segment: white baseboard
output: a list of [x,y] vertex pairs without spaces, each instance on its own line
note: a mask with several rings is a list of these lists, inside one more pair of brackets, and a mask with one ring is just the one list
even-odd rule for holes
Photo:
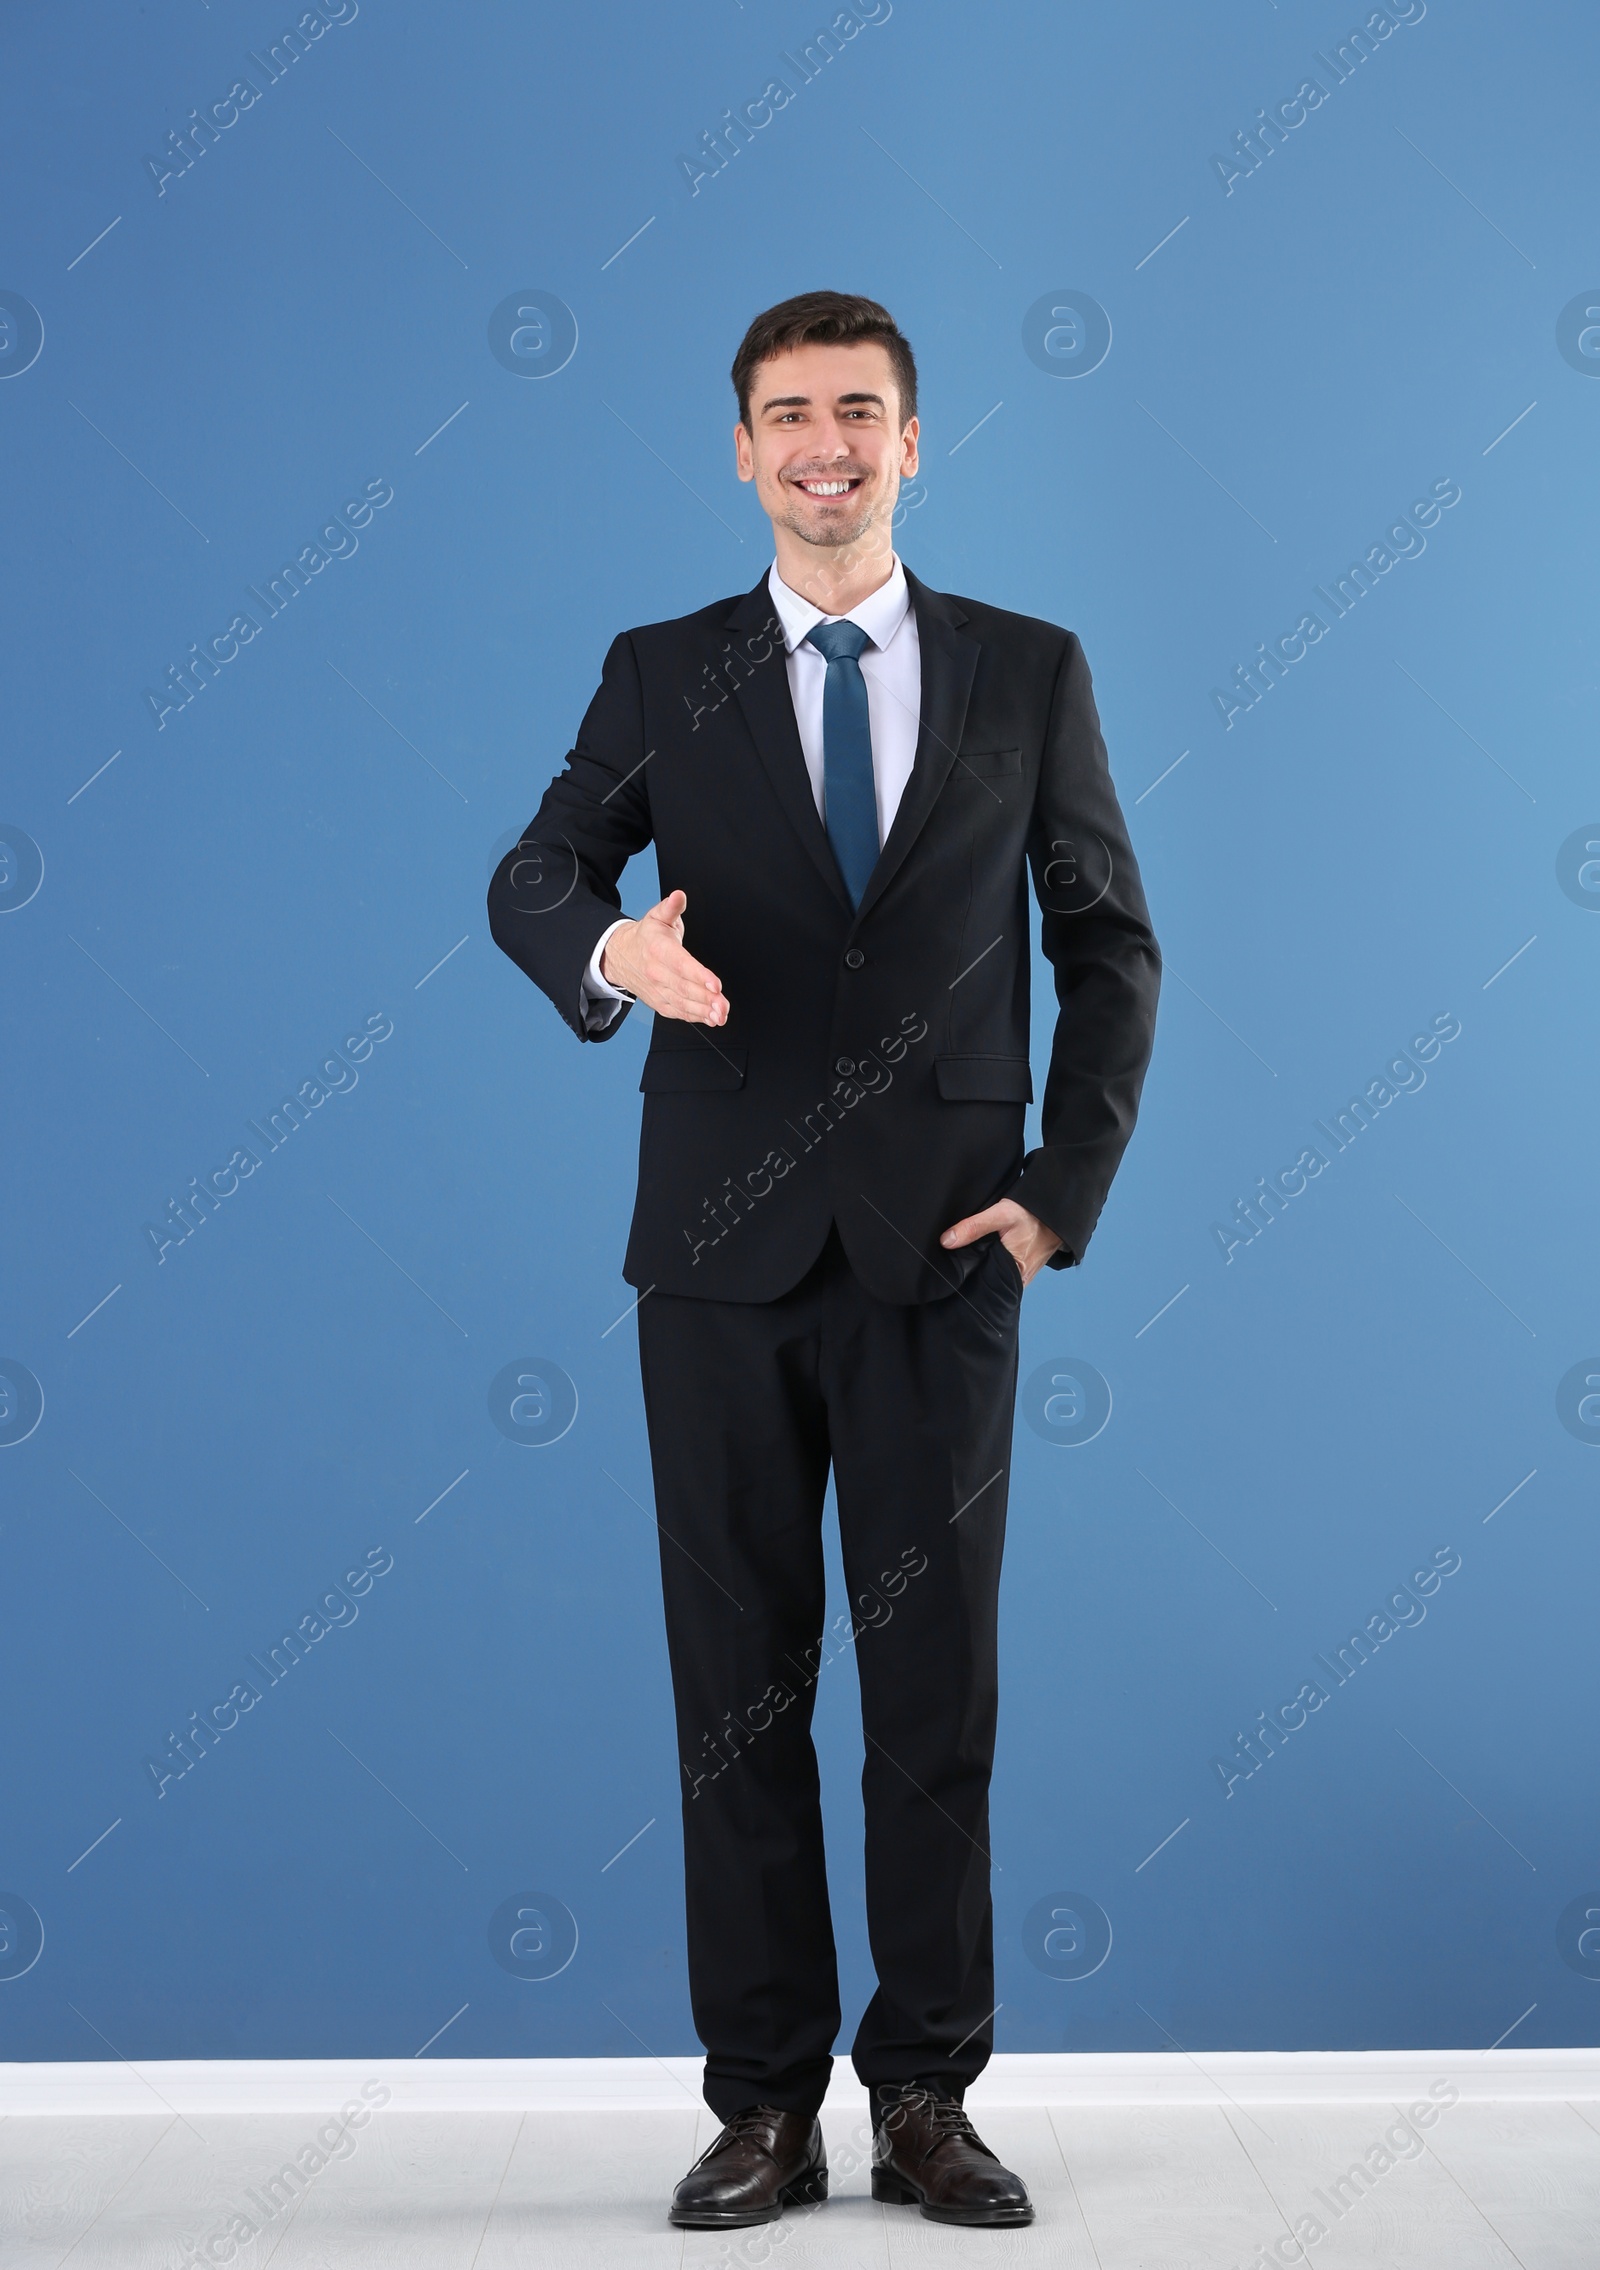
[[[327,2118],[367,2083],[385,2084],[391,2109],[422,2112],[684,2110],[702,2107],[700,2059],[375,2059],[0,2064],[0,2115],[307,2113]],[[1560,2049],[1168,2054],[996,2055],[970,2094],[971,2107],[1197,2105],[1220,2103],[1410,2103],[1437,2081],[1453,2083],[1463,2099],[1600,2101],[1600,2048]],[[866,2095],[843,2058],[836,2063],[827,2107],[842,2114],[863,2109]]]

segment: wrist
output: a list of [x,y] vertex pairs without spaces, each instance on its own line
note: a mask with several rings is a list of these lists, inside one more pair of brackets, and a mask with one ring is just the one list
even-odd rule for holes
[[637,925],[631,920],[616,927],[606,941],[599,960],[600,973],[607,983],[631,991],[616,952],[619,944],[629,938]]

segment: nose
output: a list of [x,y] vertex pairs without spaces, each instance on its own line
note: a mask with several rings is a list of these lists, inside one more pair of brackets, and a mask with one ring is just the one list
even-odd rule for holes
[[849,457],[852,453],[851,437],[845,434],[840,426],[833,424],[830,429],[826,427],[816,437],[818,455],[830,456],[836,460]]

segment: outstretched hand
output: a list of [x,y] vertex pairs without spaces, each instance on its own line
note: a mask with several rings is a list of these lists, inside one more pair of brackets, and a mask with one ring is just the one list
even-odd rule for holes
[[608,982],[636,996],[657,1014],[682,1021],[717,1026],[725,1024],[731,1009],[717,978],[690,954],[683,943],[686,893],[675,889],[641,918],[624,924],[609,937],[601,959],[601,972]]
[[961,1248],[991,1233],[998,1233],[1016,1265],[1025,1287],[1063,1243],[1059,1236],[1014,1200],[1002,1199],[979,1213],[957,1222],[942,1233],[940,1243],[948,1249]]

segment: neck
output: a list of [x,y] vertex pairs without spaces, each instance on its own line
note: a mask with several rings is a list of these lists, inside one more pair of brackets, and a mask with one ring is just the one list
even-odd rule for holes
[[860,544],[831,549],[806,544],[787,529],[774,526],[777,571],[787,586],[829,616],[845,615],[888,581],[894,569],[894,553],[889,531],[873,530]]

